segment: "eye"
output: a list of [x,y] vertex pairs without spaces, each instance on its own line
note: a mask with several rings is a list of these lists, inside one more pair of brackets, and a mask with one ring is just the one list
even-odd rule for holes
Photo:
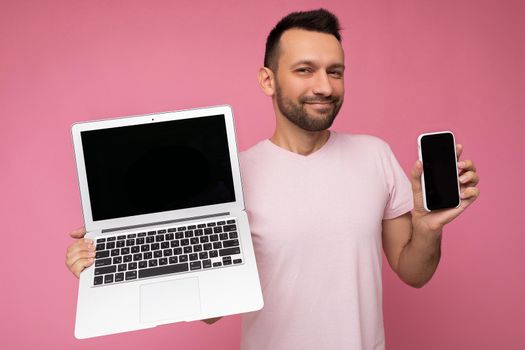
[[313,72],[313,70],[311,68],[307,67],[299,67],[301,68],[296,68],[298,69],[294,70],[300,74],[307,74]]
[[342,78],[344,74],[342,73],[344,72],[337,70],[333,70],[335,71],[329,71],[328,74],[333,77],[336,78]]

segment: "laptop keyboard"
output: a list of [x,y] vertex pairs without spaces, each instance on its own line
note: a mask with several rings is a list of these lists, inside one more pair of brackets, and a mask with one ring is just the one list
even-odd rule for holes
[[184,226],[177,226],[154,230],[96,238],[96,251],[93,286],[112,284],[151,277],[165,275],[232,266],[243,262],[237,230],[236,219],[231,219]]

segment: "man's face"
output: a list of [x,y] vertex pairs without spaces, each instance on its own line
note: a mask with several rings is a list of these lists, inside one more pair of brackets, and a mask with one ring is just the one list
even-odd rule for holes
[[280,113],[293,123],[302,129],[309,131],[320,131],[329,128],[332,124],[343,103],[344,93],[344,55],[341,45],[333,35],[297,29],[292,29],[284,32],[280,39],[275,86],[275,98]]

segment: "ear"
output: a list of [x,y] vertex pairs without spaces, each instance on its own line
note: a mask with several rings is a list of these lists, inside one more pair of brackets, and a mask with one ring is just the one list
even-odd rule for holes
[[270,96],[270,97],[274,95],[275,91],[274,74],[269,68],[265,67],[261,67],[258,72],[258,79],[261,89],[265,95]]

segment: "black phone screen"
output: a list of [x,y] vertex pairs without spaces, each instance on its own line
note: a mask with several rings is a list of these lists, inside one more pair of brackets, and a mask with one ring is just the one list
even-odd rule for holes
[[426,201],[428,210],[432,210],[456,207],[460,201],[458,188],[457,161],[455,155],[455,145],[452,133],[438,133],[440,134],[426,135],[421,138],[421,150],[423,166],[423,171]]

